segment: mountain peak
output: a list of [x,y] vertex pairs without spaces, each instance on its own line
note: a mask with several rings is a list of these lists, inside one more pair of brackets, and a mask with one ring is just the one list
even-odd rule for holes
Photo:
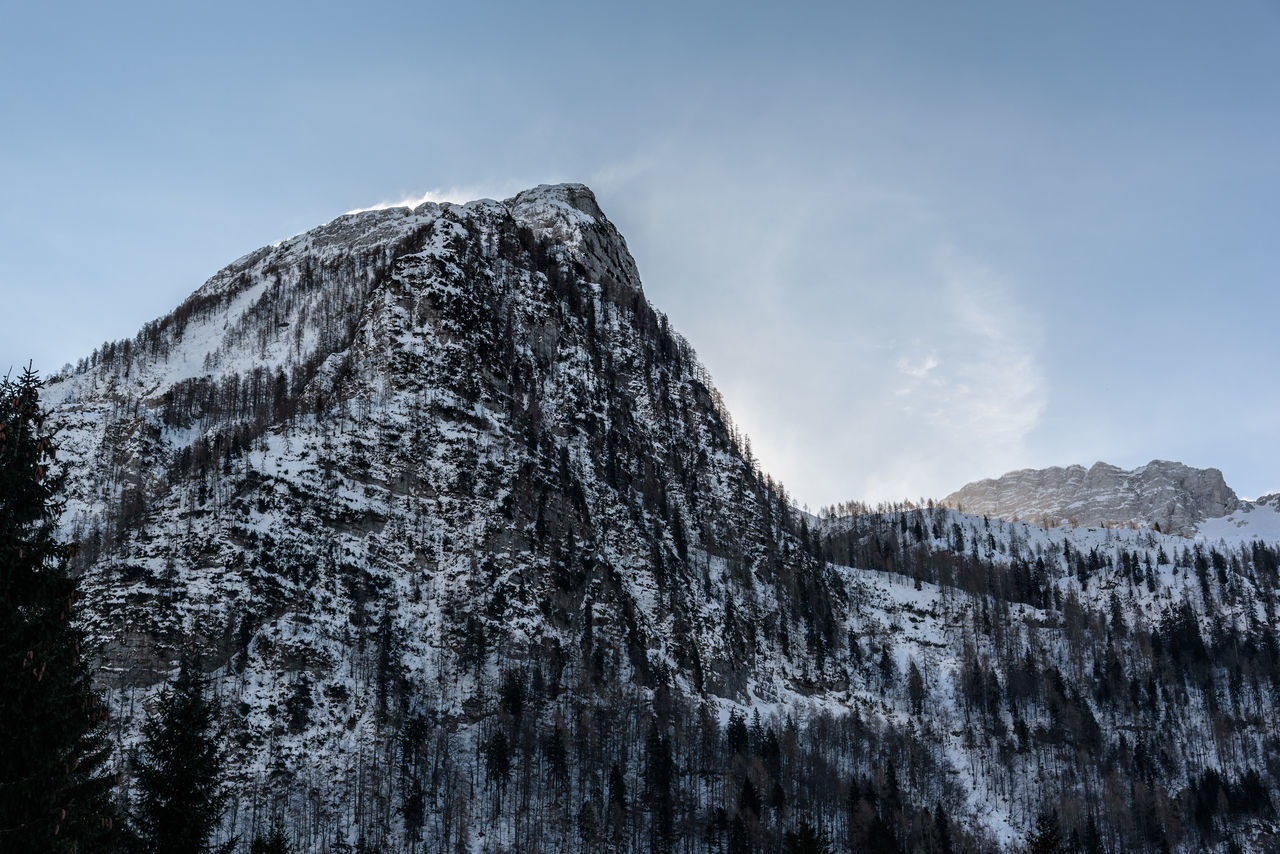
[[568,208],[585,216],[589,221],[596,222],[607,221],[592,190],[586,185],[579,183],[561,183],[559,184],[543,184],[520,192],[503,203],[514,212],[534,211],[554,207]]
[[1053,524],[1159,526],[1162,530],[1190,533],[1198,522],[1227,515],[1239,506],[1239,499],[1216,468],[1199,469],[1174,461],[1155,460],[1129,471],[1100,460],[1087,469],[1081,465],[1012,471],[998,478],[972,482],[942,499],[944,504],[982,515],[1040,520]]
[[581,183],[542,184],[521,192],[502,203],[519,226],[530,228],[537,238],[568,249],[583,266],[589,280],[603,283],[607,278],[642,293],[639,272],[622,236],[603,213],[592,190]]

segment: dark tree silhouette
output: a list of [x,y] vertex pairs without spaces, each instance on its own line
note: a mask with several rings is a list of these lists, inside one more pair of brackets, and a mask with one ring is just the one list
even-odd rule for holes
[[109,797],[110,783],[102,767],[108,753],[104,734],[105,708],[92,687],[84,634],[74,623],[78,595],[77,582],[67,574],[68,548],[55,540],[60,480],[48,474],[55,452],[39,402],[40,381],[30,367],[15,381],[0,381],[0,675],[0,851],[82,852],[110,847],[116,834]]
[[817,831],[805,820],[801,819],[796,829],[785,834],[784,850],[785,854],[830,854],[830,847],[823,835]]
[[287,836],[281,826],[274,822],[269,832],[256,834],[250,846],[250,854],[290,854],[291,850]]
[[137,823],[149,850],[161,854],[199,853],[210,851],[210,840],[220,821],[227,796],[221,782],[222,763],[215,725],[218,705],[207,696],[206,680],[190,657],[183,655],[177,677],[161,694],[156,709],[143,728],[144,740],[138,760],[139,809]]
[[1048,812],[1042,812],[1038,817],[1034,831],[1028,836],[1028,848],[1029,854],[1061,854],[1063,846],[1058,820],[1055,814]]

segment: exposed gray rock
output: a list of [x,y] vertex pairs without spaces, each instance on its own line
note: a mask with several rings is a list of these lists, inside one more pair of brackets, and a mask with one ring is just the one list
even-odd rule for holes
[[1228,515],[1240,506],[1240,500],[1224,480],[1222,473],[1216,468],[1198,469],[1176,462],[1156,460],[1130,471],[1100,461],[1087,469],[1081,465],[1018,470],[996,478],[971,483],[945,497],[942,503],[972,513],[1005,518],[1020,518],[1049,524],[1157,526],[1164,531],[1190,534],[1199,521]]

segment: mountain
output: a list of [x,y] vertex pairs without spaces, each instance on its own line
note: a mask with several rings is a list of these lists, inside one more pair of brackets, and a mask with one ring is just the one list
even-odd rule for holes
[[1080,465],[1018,470],[999,477],[970,483],[942,499],[945,505],[979,515],[1037,520],[1046,524],[1159,526],[1159,530],[1190,534],[1202,520],[1224,517],[1242,505],[1217,468],[1197,469],[1175,462],[1155,460],[1130,471],[1100,462],[1087,469]]
[[301,851],[777,851],[804,820],[842,850],[1016,851],[1040,818],[1056,812],[1064,830],[1113,850],[1199,850],[1275,834],[1280,646],[1275,633],[1280,548],[1250,521],[1193,540],[1145,529],[1049,528],[936,507],[893,506],[819,519],[797,511],[783,488],[757,467],[693,349],[647,301],[627,245],[583,185],[553,185],[494,200],[353,213],[235,261],[132,339],[106,343],[45,389],[66,489],[63,535],[76,543],[89,630],[98,643],[126,800],[142,724],[183,650],[196,650],[220,700],[232,799],[220,836],[244,841],[278,820]]
[[[760,659],[730,654],[721,631],[725,605],[736,598],[746,614],[786,611],[778,597],[806,602],[826,628],[809,638],[816,648],[833,644],[830,609],[839,602],[819,568],[794,556],[796,517],[781,493],[742,456],[730,420],[691,349],[646,302],[627,247],[584,186],[539,187],[503,202],[418,207],[349,216],[226,267],[169,316],[147,326],[133,344],[105,345],[82,372],[50,384],[47,400],[58,414],[63,451],[94,464],[70,469],[67,523],[90,563],[100,563],[129,633],[121,680],[146,682],[193,632],[222,664],[283,611],[309,613],[318,626],[386,619],[406,635],[406,651],[421,662],[448,649],[484,648],[498,632],[504,653],[520,660],[575,643],[585,627],[614,626],[627,635],[623,671],[646,684],[654,667],[670,668],[696,689],[743,699],[753,690],[772,694],[796,681],[772,638],[759,639]],[[321,630],[307,644],[345,643]],[[833,677],[821,670],[803,677],[818,684]]]

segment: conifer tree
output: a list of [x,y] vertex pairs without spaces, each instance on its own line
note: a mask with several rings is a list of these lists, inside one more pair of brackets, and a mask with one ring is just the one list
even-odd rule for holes
[[672,787],[675,770],[670,741],[664,736],[656,720],[650,724],[650,731],[646,741],[646,797],[652,816],[651,826],[653,837],[651,850],[656,852],[672,850],[674,805]]
[[220,822],[227,795],[221,783],[222,763],[215,727],[218,704],[208,696],[206,680],[190,657],[183,654],[177,677],[161,694],[155,712],[143,726],[144,739],[138,761],[137,782],[139,793],[138,825],[147,850],[156,854],[201,854],[210,850],[210,839]]
[[1061,854],[1063,846],[1058,820],[1055,814],[1051,812],[1041,812],[1037,819],[1036,827],[1028,839],[1028,854]]
[[273,822],[269,832],[256,834],[250,846],[250,854],[290,854],[291,849],[286,835],[279,822]]
[[116,835],[109,796],[111,783],[102,768],[109,751],[104,734],[105,706],[92,687],[84,633],[75,623],[79,585],[67,573],[68,548],[55,540],[60,481],[48,473],[56,453],[39,404],[41,382],[29,367],[17,381],[0,380],[0,851],[81,852],[109,849]]
[[824,836],[813,828],[806,820],[801,819],[796,830],[786,832],[784,839],[785,845],[784,854],[830,854],[830,848]]
[[937,842],[937,849],[940,854],[952,854],[952,847],[950,835],[950,823],[940,801],[935,805],[934,816],[934,823]]
[[926,690],[923,678],[914,660],[909,664],[908,685],[908,694],[913,714],[918,717],[923,715],[923,706],[926,695]]

